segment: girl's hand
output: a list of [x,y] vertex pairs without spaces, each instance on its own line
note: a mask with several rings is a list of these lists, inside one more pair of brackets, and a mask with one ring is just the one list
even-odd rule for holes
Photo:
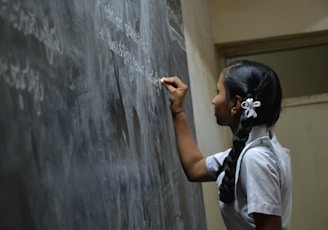
[[162,78],[161,81],[162,83],[169,92],[170,94],[170,106],[171,110],[173,113],[177,113],[183,111],[183,104],[184,98],[188,89],[188,86],[183,83],[177,76],[173,76],[175,77]]

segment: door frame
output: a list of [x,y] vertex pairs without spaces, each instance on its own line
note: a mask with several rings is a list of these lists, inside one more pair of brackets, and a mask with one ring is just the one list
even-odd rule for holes
[[249,40],[235,42],[221,43],[215,44],[215,50],[218,69],[219,67],[219,73],[227,64],[227,59],[236,57],[241,56],[251,55],[263,53],[268,53],[276,51],[281,51],[295,49],[324,45],[328,45],[328,30],[322,30],[324,31],[311,32],[289,35],[285,35],[266,38]]

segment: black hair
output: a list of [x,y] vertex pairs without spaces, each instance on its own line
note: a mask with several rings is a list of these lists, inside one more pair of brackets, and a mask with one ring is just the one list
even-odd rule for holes
[[229,154],[225,159],[219,173],[223,171],[225,172],[222,182],[219,188],[220,192],[220,200],[225,203],[230,203],[234,201],[235,179],[236,164],[239,156],[245,146],[245,144],[249,137],[249,134],[253,126],[264,124],[271,128],[275,124],[279,117],[281,109],[282,92],[280,82],[278,76],[271,68],[264,64],[258,62],[247,60],[237,60],[228,65],[222,72],[223,84],[227,92],[227,100],[237,95],[241,97],[243,101],[250,98],[261,102],[261,106],[256,108],[257,118],[247,118],[244,112],[240,115],[240,120],[237,132],[233,136],[233,141],[231,150]]

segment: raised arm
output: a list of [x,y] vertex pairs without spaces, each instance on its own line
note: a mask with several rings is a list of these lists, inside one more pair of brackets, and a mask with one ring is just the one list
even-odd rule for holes
[[198,148],[189,128],[187,121],[186,116],[183,110],[183,104],[184,98],[189,87],[183,83],[178,77],[170,77],[168,78],[163,78],[162,83],[168,91],[170,95],[170,99],[172,115],[174,124],[175,133],[178,149],[180,160],[188,180],[197,182],[214,181],[216,180],[209,173],[206,166],[205,159]]

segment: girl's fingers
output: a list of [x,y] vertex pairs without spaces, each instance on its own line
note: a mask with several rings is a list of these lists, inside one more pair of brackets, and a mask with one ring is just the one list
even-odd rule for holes
[[187,87],[178,77],[174,76],[175,77],[162,78],[161,81],[163,85],[167,88],[169,92],[172,92],[178,89],[186,89]]

